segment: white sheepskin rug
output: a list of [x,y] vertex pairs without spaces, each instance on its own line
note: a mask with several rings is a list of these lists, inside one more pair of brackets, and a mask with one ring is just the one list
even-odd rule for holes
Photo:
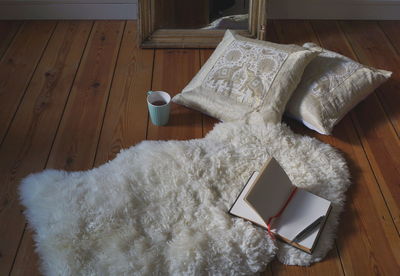
[[[42,262],[42,272],[47,275],[246,275],[263,271],[275,255],[282,263],[294,265],[308,265],[322,259],[332,247],[339,214],[343,206],[346,190],[349,184],[349,173],[344,160],[335,149],[313,138],[297,135],[284,125],[250,126],[242,122],[218,124],[206,138],[186,141],[146,141],[123,151],[113,160],[97,168],[82,172],[69,172],[50,170],[31,175],[24,179],[20,188],[21,200],[26,209],[25,214],[35,233],[36,248]],[[313,256],[271,239],[264,230],[227,213],[251,172],[259,169],[268,156],[273,156],[279,161],[295,184],[332,201],[334,206]]]

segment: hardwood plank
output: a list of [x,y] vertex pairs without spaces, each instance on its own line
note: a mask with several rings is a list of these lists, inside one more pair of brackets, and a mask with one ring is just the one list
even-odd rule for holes
[[25,225],[25,220],[21,213],[22,209],[18,202],[17,187],[21,178],[29,174],[43,169],[45,165],[70,89],[92,25],[90,21],[76,22],[70,22],[63,22],[58,25],[43,57],[31,81],[20,107],[0,149],[0,176],[2,180],[0,187],[0,221],[5,222],[0,224],[0,275],[8,275]]
[[[338,246],[344,269],[346,274],[382,274],[393,275],[399,271],[400,242],[398,234],[379,187],[378,181],[382,188],[383,183],[375,178],[378,167],[371,162],[376,156],[383,158],[379,161],[385,163],[384,159],[389,157],[378,151],[372,153],[366,149],[372,144],[376,146],[380,143],[385,144],[392,139],[395,135],[383,111],[379,109],[380,104],[373,95],[353,110],[351,116],[347,116],[334,129],[333,137],[320,136],[322,140],[327,141],[345,153],[351,170],[353,184],[350,191],[347,208],[343,216],[343,222],[339,228]],[[320,40],[323,47],[337,51],[351,58],[356,58],[350,48],[348,43],[335,22],[318,21],[312,24]],[[395,159],[389,158],[390,166],[396,164]],[[399,149],[394,142],[392,146],[395,152]],[[382,131],[383,136],[373,137],[378,133]],[[369,122],[365,122],[365,118],[369,118]],[[357,125],[357,131],[353,126]],[[351,123],[352,118],[355,124]],[[358,125],[362,124],[362,128]]]
[[48,163],[47,167],[68,170],[84,170],[92,168],[94,160],[110,88],[125,23],[121,21],[97,21],[95,24],[75,80],[67,106],[58,131]]
[[[46,168],[53,168],[71,170],[81,170],[88,169],[93,167],[100,131],[103,121],[103,117],[108,96],[111,84],[118,53],[125,24],[123,21],[97,21],[94,25],[74,82],[69,99],[58,130],[49,158]],[[30,263],[31,266],[24,266],[23,261],[33,254],[31,245],[28,243],[32,241],[31,232],[27,232],[23,239],[16,262],[16,267],[14,275],[40,275],[33,262]]]
[[400,188],[399,184],[400,174],[400,141],[396,138],[396,134],[388,122],[381,121],[379,117],[371,115],[368,121],[365,119],[368,114],[381,114],[383,118],[384,111],[377,103],[376,95],[374,95],[359,106],[352,115],[356,127],[360,135],[363,146],[372,167],[382,193],[388,206],[398,232],[400,231]]
[[22,23],[23,22],[17,21],[0,21],[0,58],[1,58],[8,48],[11,42],[18,31]]
[[[212,117],[202,114],[202,123],[203,133],[203,137],[214,128],[215,124],[216,124],[220,121]],[[202,67],[204,64],[208,59],[211,55],[213,53],[214,49],[201,49],[200,52],[200,63]]]
[[0,61],[0,143],[2,142],[12,119],[31,79],[32,75],[54,29],[57,23],[53,21],[35,21],[33,22],[26,22],[18,33],[6,52]]
[[271,276],[273,275],[271,263],[269,263],[266,268],[265,271],[264,271],[260,274],[263,276]]
[[[189,82],[194,76],[200,68],[200,63],[199,50],[189,49],[182,50],[178,49],[166,50],[161,50],[157,49],[155,53],[155,58],[153,75],[152,90],[163,90],[169,93],[173,96],[181,91]],[[172,103],[169,123],[165,126],[160,127],[153,125],[149,119],[147,139],[156,140],[167,140],[172,139],[185,140],[202,137],[202,122],[201,113],[176,104]]]
[[274,22],[278,21],[276,20],[268,20],[267,24],[266,35],[266,40],[271,42],[278,43],[279,43],[278,37],[276,32],[275,29]]
[[392,77],[380,87],[376,91],[379,98],[389,118],[399,137],[400,133],[400,111],[399,107],[400,103],[400,93],[398,93],[400,86],[400,71],[399,67],[400,61],[400,57],[389,41],[386,36],[379,27],[376,22],[366,21],[347,21],[345,22],[341,22],[341,26],[361,63],[377,68],[389,70],[393,72]]
[[333,130],[333,136],[325,136],[305,128],[299,123],[289,119],[286,119],[291,127],[295,132],[314,137],[337,148],[344,154],[350,169],[352,180],[352,185],[347,194],[346,205],[340,221],[338,236],[336,243],[339,250],[339,255],[346,275],[396,275],[395,271],[399,270],[399,238],[379,190],[376,180],[354,126],[351,116],[346,116],[340,124]]
[[387,20],[389,21],[378,21],[378,23],[381,29],[386,35],[388,39],[396,50],[398,55],[400,55],[400,21],[391,21]]
[[[271,264],[272,275],[276,276],[277,275],[320,275],[326,275],[326,276],[330,275],[334,276],[339,275],[344,275],[340,262],[337,261],[338,257],[336,249],[334,249],[329,252],[327,256],[323,262],[316,263],[310,266],[306,267],[296,266],[292,266],[284,265],[280,263],[275,259]],[[268,272],[263,274],[264,276],[268,275]]]
[[[400,230],[400,188],[399,184],[400,174],[400,159],[397,157],[400,156],[400,142],[375,93],[374,93],[356,107],[352,115],[362,143],[384,196],[385,200],[389,207],[390,212],[394,220],[398,231]],[[334,47],[334,50],[356,60],[357,58],[345,36],[335,22],[315,22],[314,27],[319,36],[324,47]],[[359,51],[355,47],[354,51]]]
[[99,146],[96,156],[95,167],[113,158],[122,148],[126,148],[146,139],[148,116],[146,100],[147,95],[146,91],[151,90],[151,85],[154,54],[154,50],[145,50],[138,48],[137,41],[137,33],[136,29],[137,25],[135,21],[129,21],[126,26],[121,48],[115,71],[115,75],[110,93],[110,97],[100,138]]
[[38,269],[40,261],[39,256],[35,252],[33,236],[34,234],[32,230],[28,228],[26,228],[22,238],[21,245],[16,259],[11,272],[9,275],[21,275],[38,276],[42,275]]
[[[297,44],[301,45],[307,42],[312,42],[317,43],[319,42],[309,22],[295,20],[280,20],[276,21],[275,20],[273,25],[276,33],[276,38],[280,43],[291,44]],[[289,267],[277,262],[272,263],[272,268],[273,274],[284,275],[300,275],[305,273],[308,275],[321,275],[324,271],[328,271],[334,275],[342,275],[343,271],[340,260],[334,247],[329,253],[327,257],[321,262],[312,265],[312,266],[305,268],[294,266]],[[315,134],[309,131],[310,136],[315,136]]]
[[308,21],[298,20],[275,20],[273,24],[279,43],[290,44],[296,44],[301,45],[307,42],[311,42],[318,43],[318,40],[314,33],[310,24]]
[[338,138],[331,142],[334,146],[338,148],[346,154],[352,177],[353,183],[348,195],[347,204],[339,229],[338,246],[346,275],[361,275],[365,274],[386,275],[396,275],[400,270],[400,239],[389,213],[372,171],[366,155],[355,130],[348,117],[346,117],[344,123],[337,126],[334,134]]

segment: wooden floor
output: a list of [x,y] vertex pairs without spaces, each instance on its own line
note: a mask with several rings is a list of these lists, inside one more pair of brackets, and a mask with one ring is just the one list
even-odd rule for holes
[[[0,249],[0,275],[36,275],[38,258],[33,249],[32,233],[27,227],[18,199],[17,188],[22,177],[49,168],[72,170],[85,170],[101,164],[113,158],[120,149],[128,147],[146,139],[187,139],[203,137],[215,125],[215,120],[180,106],[173,105],[170,124],[165,127],[156,127],[149,123],[145,100],[147,90],[165,90],[175,95],[187,84],[211,54],[213,50],[139,50],[136,41],[136,21],[51,21],[11,22],[0,22]],[[348,193],[346,210],[342,216],[335,246],[325,260],[309,267],[284,266],[275,261],[267,268],[266,275],[400,275],[400,98],[400,21],[397,22],[275,21],[268,25],[268,41],[300,44],[311,41],[368,65],[394,71],[393,77],[351,112],[335,129],[333,136],[319,135],[292,121],[287,121],[296,132],[315,137],[334,146],[343,152],[351,169],[353,185]]]

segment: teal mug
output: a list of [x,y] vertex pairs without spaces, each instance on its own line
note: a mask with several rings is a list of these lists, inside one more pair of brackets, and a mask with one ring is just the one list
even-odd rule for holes
[[171,99],[170,95],[166,92],[162,91],[148,91],[147,94],[147,100],[148,108],[151,120],[154,125],[161,126],[165,125],[168,123],[170,111],[170,103]]

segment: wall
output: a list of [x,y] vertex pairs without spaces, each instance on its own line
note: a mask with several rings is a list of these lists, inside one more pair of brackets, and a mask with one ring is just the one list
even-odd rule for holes
[[138,0],[0,0],[0,19],[137,19],[137,4]]
[[269,2],[268,17],[276,19],[278,18],[283,19],[372,19],[379,20],[394,19],[400,20],[400,0],[270,0]]
[[[0,19],[137,19],[137,4],[138,0],[0,0]],[[268,18],[295,19],[395,19],[400,20],[400,0],[269,0]],[[189,1],[197,1],[195,0],[186,0]]]

